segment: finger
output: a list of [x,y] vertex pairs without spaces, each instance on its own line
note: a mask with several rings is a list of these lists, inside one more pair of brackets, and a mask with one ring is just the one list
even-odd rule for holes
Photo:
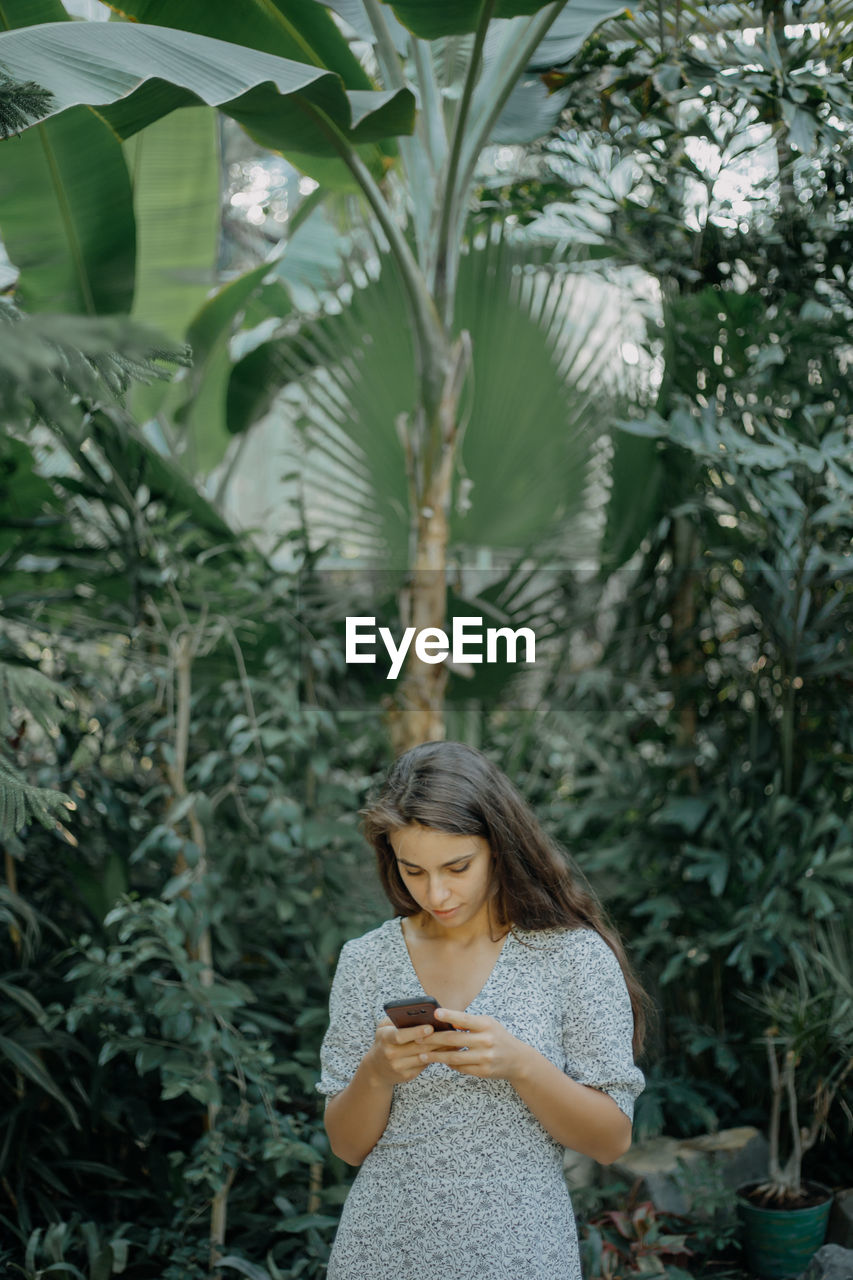
[[420,1042],[434,1034],[434,1028],[429,1024],[419,1024],[414,1026],[397,1030],[396,1040],[397,1044],[401,1045],[413,1042]]
[[484,1029],[490,1025],[493,1020],[487,1015],[472,1015],[466,1012],[440,1008],[435,1010],[435,1016],[438,1020],[452,1023],[458,1029],[475,1031]]
[[482,1060],[479,1054],[467,1052],[463,1050],[444,1052],[423,1052],[419,1054],[419,1061],[427,1063],[438,1062],[464,1071],[482,1065]]
[[397,1043],[406,1043],[411,1040],[428,1034],[432,1034],[434,1030],[430,1024],[417,1024],[404,1028],[397,1028],[391,1020],[386,1017],[377,1024],[377,1030],[383,1030],[391,1033],[390,1038]]
[[430,1049],[433,1050],[470,1048],[472,1043],[472,1033],[467,1031],[455,1031],[451,1032],[435,1032],[430,1043]]
[[395,1061],[394,1066],[394,1070],[402,1075],[411,1076],[418,1074],[426,1069],[430,1064],[424,1061],[422,1055],[418,1054],[412,1057],[408,1057],[402,1060]]
[[424,1061],[424,1055],[418,1053],[412,1054],[408,1053],[403,1057],[395,1056],[392,1062],[393,1069],[398,1072],[418,1071],[423,1070],[428,1063]]

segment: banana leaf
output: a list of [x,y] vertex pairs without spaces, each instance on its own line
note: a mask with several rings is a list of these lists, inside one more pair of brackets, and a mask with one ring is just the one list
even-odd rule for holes
[[[390,6],[398,19],[406,28],[418,37],[429,40],[473,32],[479,27],[484,9],[483,0],[393,0]],[[508,18],[533,15],[550,6],[540,0],[496,0],[492,14],[492,18]]]
[[349,89],[370,89],[374,86],[326,8],[314,0],[244,0],[231,4],[212,4],[207,0],[182,0],[178,6],[171,0],[122,0],[121,4],[108,5],[117,13],[139,24],[179,29],[215,38],[335,72]]
[[408,89],[385,92],[344,89],[337,74],[253,49],[181,30],[130,23],[76,23],[47,23],[0,35],[0,65],[15,81],[39,83],[55,95],[51,119],[79,105],[95,107],[119,139],[126,139],[181,106],[205,104],[218,107],[239,122],[260,145],[285,152],[294,165],[317,174],[317,161],[334,161],[333,170],[341,169],[339,157],[353,147],[413,130],[415,99]]
[[193,353],[193,365],[184,384],[184,395],[174,417],[185,435],[188,465],[196,472],[207,473],[220,463],[231,439],[225,420],[225,401],[233,364],[229,354],[229,340],[251,298],[260,288],[271,270],[270,264],[264,263],[225,285],[203,304],[190,326],[187,335]]
[[[252,48],[301,63],[335,72],[348,89],[369,91],[375,87],[327,9],[313,0],[241,0],[241,4],[211,5],[208,0],[184,0],[179,6],[168,0],[128,0],[120,5],[110,5],[115,11],[137,23],[178,29]],[[394,140],[383,140],[371,148],[364,148],[362,159],[378,174],[384,170],[388,158],[397,154]],[[324,184],[345,188],[352,185],[346,170],[336,162],[326,162],[314,177],[322,176]],[[316,161],[310,169],[317,170]]]
[[[81,106],[57,118],[49,119],[0,144],[0,231],[9,256],[20,272],[17,288],[18,297],[29,311],[78,312],[91,315],[130,311],[134,288],[135,228],[131,187],[120,144],[105,122]],[[0,8],[0,32],[12,32],[13,40],[24,34],[13,29],[25,26],[37,32],[44,22],[60,33],[72,28],[60,0],[6,0]],[[26,82],[36,77],[11,73],[13,79]]]
[[[576,53],[595,27],[603,21],[625,10],[605,0],[573,0],[565,6],[532,56],[525,72],[516,83],[492,131],[492,141],[519,144],[533,141],[549,133],[568,103],[570,90],[566,89],[551,90],[540,74],[565,63]],[[486,73],[499,48],[506,23],[498,20],[492,24],[488,34],[484,53]]]
[[187,326],[215,284],[220,231],[219,220],[220,174],[217,117],[211,109],[195,107],[176,112],[134,136],[124,145],[132,179],[137,234],[136,284],[131,317],[158,330],[174,341],[183,340]]

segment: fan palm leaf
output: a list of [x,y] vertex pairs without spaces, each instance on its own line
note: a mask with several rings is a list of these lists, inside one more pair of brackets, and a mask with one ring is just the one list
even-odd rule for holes
[[[551,248],[513,242],[507,235],[483,233],[461,261],[455,329],[471,333],[472,367],[462,406],[464,429],[451,521],[451,542],[458,552],[489,546],[510,556],[570,522],[585,506],[592,443],[606,422],[622,336],[610,292],[550,262]],[[407,564],[411,519],[410,473],[418,464],[409,419],[417,395],[415,359],[405,297],[391,264],[382,258],[368,276],[350,265],[346,303],[337,314],[326,313],[291,332],[287,329],[252,351],[235,369],[231,382],[252,384],[268,403],[277,388],[288,385],[284,399],[299,428],[293,463],[300,472],[309,524],[316,544],[335,541],[352,557],[401,569]]]

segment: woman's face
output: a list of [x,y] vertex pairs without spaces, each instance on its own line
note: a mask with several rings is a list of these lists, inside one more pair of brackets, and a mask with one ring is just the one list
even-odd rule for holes
[[481,836],[448,834],[414,823],[391,832],[389,839],[395,854],[401,881],[420,908],[447,929],[473,921],[479,914],[487,915],[487,904],[492,884],[493,856],[488,842]]

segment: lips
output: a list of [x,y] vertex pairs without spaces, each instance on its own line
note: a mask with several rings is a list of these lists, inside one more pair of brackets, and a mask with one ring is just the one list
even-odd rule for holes
[[435,910],[432,914],[437,917],[443,919],[448,918],[454,914],[458,909],[458,907],[445,911],[441,911]]

